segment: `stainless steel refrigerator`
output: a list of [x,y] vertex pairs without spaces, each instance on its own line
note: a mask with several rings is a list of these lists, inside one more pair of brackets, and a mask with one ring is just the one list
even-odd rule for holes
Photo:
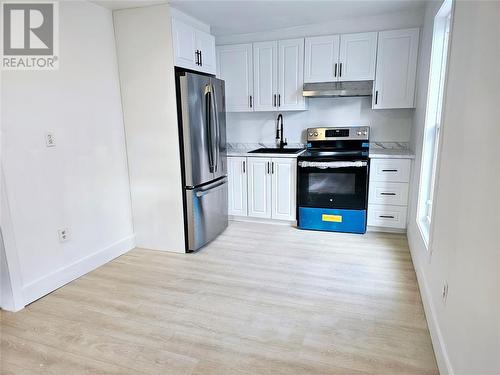
[[215,238],[224,231],[228,224],[228,198],[227,175],[226,140],[226,123],[224,81],[206,75],[178,70],[176,74],[177,96],[181,157],[183,175],[186,248],[188,252],[197,250]]

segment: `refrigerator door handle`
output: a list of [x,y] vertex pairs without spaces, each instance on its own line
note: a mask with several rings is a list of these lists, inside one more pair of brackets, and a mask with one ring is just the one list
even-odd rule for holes
[[211,114],[213,106],[212,103],[212,93],[211,84],[206,84],[204,92],[205,97],[206,113],[206,124],[208,139],[207,138],[208,144],[208,149],[209,169],[212,174],[215,170],[214,157],[215,159],[214,150],[213,138],[214,136],[213,132],[212,119],[212,114]]
[[218,171],[219,150],[220,138],[220,134],[218,114],[217,103],[216,92],[215,88],[213,84],[211,84],[211,91],[212,95],[211,96],[212,112],[214,120],[212,126],[216,129],[213,129],[214,135],[215,135],[214,150],[215,161],[214,164],[214,172]]
[[219,188],[223,186],[228,182],[226,181],[228,180],[224,179],[223,180],[214,185],[202,190],[200,190],[195,193],[196,197],[201,197],[206,195],[217,190]]

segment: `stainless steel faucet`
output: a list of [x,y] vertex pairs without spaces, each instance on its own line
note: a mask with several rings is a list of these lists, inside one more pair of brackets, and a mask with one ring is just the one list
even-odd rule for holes
[[280,149],[285,148],[283,147],[287,145],[287,140],[283,138],[283,117],[281,113],[279,113],[276,120],[276,140],[277,144],[279,141],[279,147]]

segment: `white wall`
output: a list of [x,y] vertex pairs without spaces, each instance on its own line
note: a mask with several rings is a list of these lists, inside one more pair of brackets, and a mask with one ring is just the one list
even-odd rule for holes
[[[349,18],[338,20],[332,20],[331,22],[300,26],[263,32],[259,32],[247,34],[227,35],[216,36],[216,45],[226,44],[247,43],[261,41],[286,39],[320,35],[362,32],[419,27],[423,24],[424,8],[417,10],[391,13],[372,16]],[[286,9],[282,10],[285,14]]]
[[[309,98],[309,110],[301,112],[283,112],[285,123],[285,134],[289,142],[305,142],[305,131],[308,127],[323,126],[369,125],[372,130],[371,137],[372,141],[391,141],[410,142],[413,113],[413,109],[385,110],[371,110],[371,98]],[[394,13],[375,16],[336,20],[326,24],[308,25],[266,32],[247,34],[219,36],[215,38],[217,44],[230,44],[303,37],[318,35],[372,31],[414,27],[420,27],[423,23],[424,9],[415,11]],[[227,113],[227,136],[228,142],[244,143],[273,143],[275,135],[275,124],[276,112],[248,112],[246,113]]]
[[114,11],[114,17],[120,76],[130,175],[134,226],[138,246],[158,250],[180,252],[185,252],[181,173],[173,58],[173,50],[171,33],[170,10],[168,4],[148,7]]
[[[500,135],[499,103],[500,71],[498,64],[500,53],[499,34],[500,2],[467,2],[457,1],[455,7],[455,15],[452,27],[451,49],[442,133],[441,153],[433,223],[431,231],[431,253],[426,250],[416,224],[416,208],[425,108],[433,18],[440,4],[431,3],[427,6],[426,19],[422,38],[421,61],[418,77],[419,87],[414,129],[414,143],[417,149],[417,162],[413,178],[408,233],[408,237],[441,374],[500,374],[500,194],[500,169],[497,162],[498,142]],[[445,280],[450,285],[446,303],[442,302],[441,291]]]
[[[2,163],[5,176],[5,191],[2,185],[2,209],[9,207],[12,238],[5,238],[6,247],[13,243],[17,249],[7,248],[7,256],[17,255],[25,305],[34,300],[92,269],[134,247],[134,243],[125,144],[112,19],[111,11],[85,1],[60,2],[60,68],[56,71],[2,71]],[[54,132],[57,147],[47,149],[45,145],[46,131]],[[58,228],[69,228],[70,240],[64,243],[58,241]]]
[[[309,99],[309,109],[305,111],[288,111],[282,112],[284,120],[284,135],[290,143],[305,143],[305,128],[319,126],[343,126],[356,125],[371,126],[371,141],[394,141],[409,142],[410,138],[413,113],[413,109],[383,110],[371,110],[371,98],[317,98]],[[252,113],[240,112],[227,113],[226,119],[227,123],[227,141],[238,143],[273,143],[275,138],[275,120],[278,113],[272,112],[256,112]]]

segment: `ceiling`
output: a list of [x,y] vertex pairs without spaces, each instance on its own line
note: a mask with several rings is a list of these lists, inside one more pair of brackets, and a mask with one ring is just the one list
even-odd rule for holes
[[96,0],[91,2],[104,7],[112,10],[141,7],[155,5],[169,3],[165,0]]
[[418,0],[336,0],[286,1],[282,0],[268,1],[244,1],[234,0],[230,1],[196,0],[170,0],[172,6],[210,25],[212,33],[217,36],[235,34],[240,34],[266,31],[304,25],[324,23],[339,19],[380,15],[380,14],[415,10],[422,8],[426,1]]

